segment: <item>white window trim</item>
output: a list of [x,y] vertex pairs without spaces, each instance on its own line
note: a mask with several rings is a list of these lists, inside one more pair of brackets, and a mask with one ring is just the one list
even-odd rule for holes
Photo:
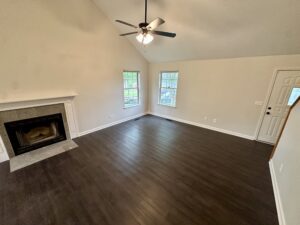
[[[123,104],[123,109],[128,109],[136,107],[140,105],[140,95],[141,97],[140,92],[140,71],[130,70],[124,70],[122,73],[122,88]],[[133,72],[137,73],[137,78],[138,82],[137,83],[138,99],[138,103],[134,105],[129,106],[125,106],[125,97],[124,92],[125,88],[124,87],[124,75],[123,77],[124,72]]]
[[[173,71],[160,71],[159,76],[159,88],[158,101],[158,105],[166,107],[175,108],[177,107],[177,96],[178,92],[179,80],[179,71],[175,71],[177,70]],[[175,104],[174,106],[170,105],[163,104],[160,102],[161,96],[161,87],[162,73],[177,73],[178,75],[177,81],[177,85],[175,99]],[[170,89],[172,89],[171,87]]]
[[[288,102],[288,106],[290,107],[294,104],[289,104],[290,98],[292,94],[292,93],[295,88],[298,89],[300,88],[300,86],[296,85],[298,86],[293,87],[290,92]],[[296,100],[297,102],[297,99]]]

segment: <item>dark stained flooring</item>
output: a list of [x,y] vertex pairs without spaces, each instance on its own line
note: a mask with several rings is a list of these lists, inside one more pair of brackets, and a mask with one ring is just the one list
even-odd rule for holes
[[267,145],[184,124],[179,123],[152,116],[146,116],[138,120],[131,121],[91,134],[75,139],[80,147],[69,152],[61,154],[13,173],[9,173],[9,166],[7,162],[0,164],[0,225],[137,225],[253,225],[278,225],[277,217],[268,164],[268,160],[272,147]]

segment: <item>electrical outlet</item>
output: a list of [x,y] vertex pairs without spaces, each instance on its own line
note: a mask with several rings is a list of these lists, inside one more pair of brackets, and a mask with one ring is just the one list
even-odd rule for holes
[[254,104],[258,106],[262,106],[263,105],[263,101],[255,101]]
[[209,119],[208,118],[207,116],[204,116],[204,119],[205,121]]
[[283,172],[284,164],[281,164],[279,170],[281,174],[282,170]]
[[213,123],[217,123],[217,119],[215,117],[213,120]]

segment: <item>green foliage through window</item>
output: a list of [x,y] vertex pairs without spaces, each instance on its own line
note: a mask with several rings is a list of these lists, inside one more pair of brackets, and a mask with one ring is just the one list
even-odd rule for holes
[[178,81],[178,72],[161,72],[160,81],[160,91],[159,104],[169,106],[175,107],[176,105],[176,100]]
[[139,103],[139,72],[131,71],[125,71],[123,72],[124,90],[124,107],[126,108],[138,105]]

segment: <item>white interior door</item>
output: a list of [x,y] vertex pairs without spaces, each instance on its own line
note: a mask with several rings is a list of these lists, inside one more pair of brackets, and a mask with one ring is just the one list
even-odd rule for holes
[[262,123],[259,133],[258,138],[259,141],[267,142],[268,143],[275,144],[278,138],[283,125],[287,116],[290,107],[300,94],[300,71],[279,71],[276,78],[271,95],[269,99],[268,104]]

